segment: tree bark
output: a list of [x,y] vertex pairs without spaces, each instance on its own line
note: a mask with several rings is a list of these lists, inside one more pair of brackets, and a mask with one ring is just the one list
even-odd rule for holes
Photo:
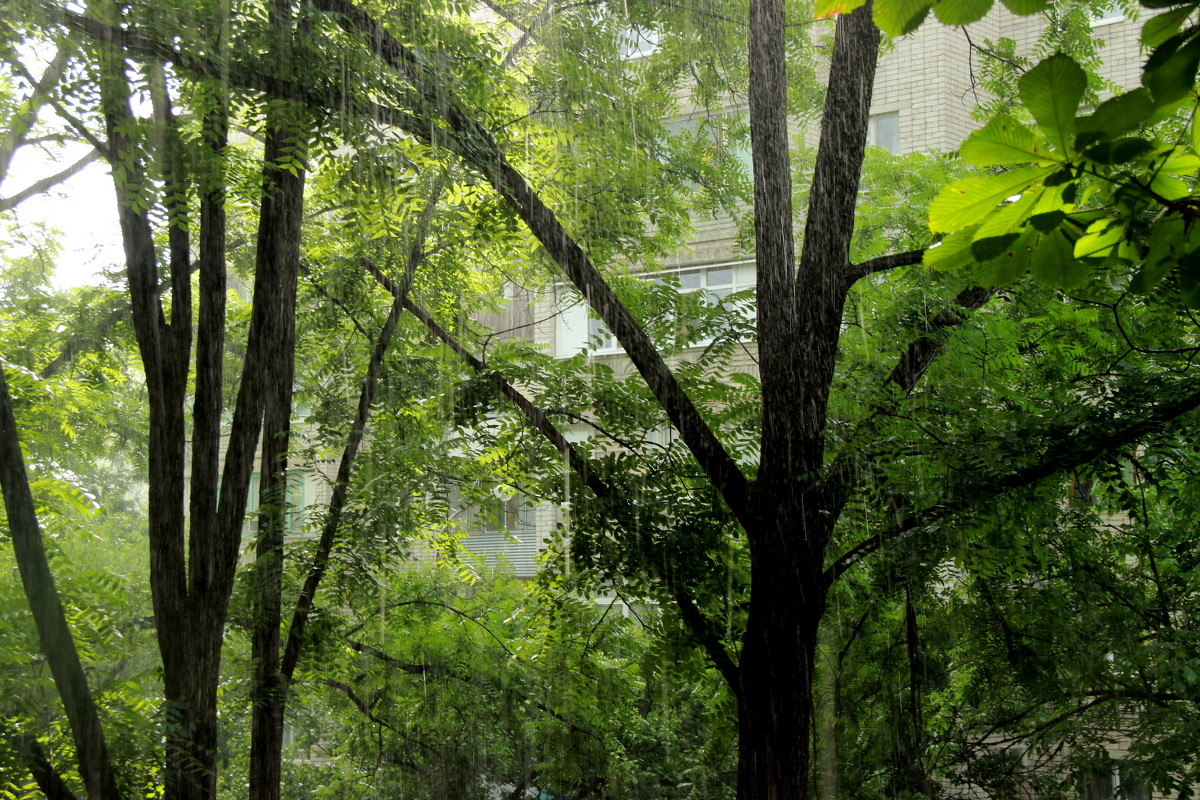
[[[267,137],[263,159],[263,193],[257,239],[256,272],[270,279],[274,299],[267,311],[272,317],[275,334],[266,341],[265,405],[260,469],[259,524],[253,585],[252,656],[254,667],[252,698],[251,745],[248,787],[251,800],[280,800],[284,715],[287,699],[287,682],[281,671],[282,582],[288,498],[288,455],[295,359],[295,324],[305,171],[276,166],[290,155],[294,164],[306,159],[306,146],[301,112],[291,105],[270,107],[267,120]],[[270,13],[271,24],[281,39],[274,55],[288,74],[293,56],[289,42],[294,24],[289,2],[273,2]]]

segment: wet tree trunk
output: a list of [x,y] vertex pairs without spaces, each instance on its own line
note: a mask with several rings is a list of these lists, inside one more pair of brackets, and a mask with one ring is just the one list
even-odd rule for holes
[[871,4],[838,19],[828,89],[802,251],[796,264],[786,94],[784,2],[780,0],[752,0],[750,11],[750,116],[754,156],[758,334],[764,408],[759,476],[752,489],[752,511],[746,530],[751,556],[751,602],[739,665],[739,800],[790,800],[810,797],[817,639],[829,589],[824,569],[826,549],[845,500],[846,488],[823,475],[827,411],[845,298],[849,287],[849,251],[879,37],[871,19]]
[[[295,354],[295,314],[305,173],[268,167],[258,238],[257,269],[271,273],[280,285],[280,298],[273,311],[279,336],[269,344],[268,360],[275,365],[267,385],[260,470],[260,512],[253,591],[252,649],[254,676],[249,788],[251,798],[278,800],[280,792],[283,726],[288,686],[280,672],[284,539],[287,526],[287,470]],[[297,140],[296,129],[277,118],[272,123],[264,155],[264,165],[274,164],[286,151],[303,157],[303,146]]]
[[[754,590],[738,668],[740,682],[738,712],[739,750],[737,797],[741,800],[788,800],[809,796],[814,710],[814,683],[818,626],[825,607],[825,587],[819,571],[809,569],[806,544],[796,534],[799,527],[779,525],[769,532],[761,531],[752,541],[751,571]],[[779,569],[784,563],[792,565],[793,569]]]

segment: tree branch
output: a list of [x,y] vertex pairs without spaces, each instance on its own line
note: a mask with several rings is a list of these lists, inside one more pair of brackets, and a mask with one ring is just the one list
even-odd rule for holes
[[37,628],[40,646],[45,655],[70,724],[78,765],[89,799],[119,798],[114,771],[109,757],[104,733],[63,608],[48,561],[20,446],[14,413],[3,367],[0,363],[0,485],[15,557],[26,597]]
[[0,198],[0,212],[7,211],[15,207],[29,198],[46,192],[55,186],[69,179],[100,158],[100,152],[94,148],[88,153],[66,168],[55,174],[37,181],[20,191],[8,197]]
[[[1052,444],[1036,462],[1002,476],[982,479],[959,489],[955,497],[913,513],[897,524],[875,534],[856,545],[833,562],[825,571],[826,581],[832,582],[873,552],[913,531],[926,528],[954,514],[980,505],[1006,492],[1031,485],[1052,475],[1079,467],[1117,448],[1136,443],[1148,434],[1158,431],[1181,416],[1200,407],[1200,391],[1190,391],[1174,401],[1152,406],[1148,412],[1139,412],[1126,423],[1115,413],[1095,414],[1084,424],[1066,424],[1054,427],[1038,438]],[[976,442],[974,448],[987,448],[990,444]]]
[[909,266],[921,263],[926,249],[920,249],[882,256],[857,264],[848,264],[844,272],[847,287],[851,286],[860,279],[870,275],[905,266]]
[[[500,374],[489,368],[446,331],[423,309],[406,297],[404,306],[439,339],[453,350],[477,373],[487,378],[522,414],[528,424],[543,435],[566,459],[571,469],[600,500],[615,500],[615,492],[592,468],[590,464],[554,425],[545,411],[536,406]],[[673,577],[664,556],[651,547],[650,552],[654,568],[667,584],[678,605],[684,621],[736,696],[740,689],[735,663],[716,633],[716,629],[700,610],[683,585]],[[363,264],[381,284],[395,295],[397,291],[392,282],[368,260]],[[614,519],[629,530],[640,531],[636,524],[628,525],[628,520]],[[619,505],[609,501],[604,507],[613,512]]]
[[[826,484],[841,497],[851,489],[855,466],[864,460],[864,452],[856,450],[858,440],[879,430],[877,422],[881,416],[895,411],[910,395],[944,346],[944,338],[940,334],[960,326],[995,294],[995,290],[972,286],[961,291],[955,298],[954,302],[926,321],[921,335],[911,342],[883,383],[878,400],[846,439],[843,452],[827,470]],[[888,387],[894,387],[889,398]]]
[[43,748],[34,736],[27,734],[20,734],[11,738],[13,744],[28,768],[40,790],[48,800],[78,800],[62,776],[55,770]]
[[435,180],[413,238],[406,262],[403,282],[396,289],[394,302],[375,342],[370,361],[362,382],[358,406],[345,443],[321,535],[293,613],[281,669],[285,682],[290,684],[305,640],[306,625],[314,603],[317,589],[323,579],[341,522],[348,495],[354,464],[362,443],[374,398],[380,382],[384,358],[414,281],[416,269],[424,257],[425,244],[439,198],[449,175],[449,169]]
[[509,164],[492,134],[468,113],[449,87],[372,17],[347,0],[316,0],[315,8],[334,14],[339,25],[347,32],[362,38],[380,58],[413,85],[424,109],[434,110],[449,128],[454,148],[472,167],[477,168],[520,217],[617,338],[708,477],[738,518],[746,521],[750,516],[747,480],[675,378],[660,353],[581,248],[521,174]]

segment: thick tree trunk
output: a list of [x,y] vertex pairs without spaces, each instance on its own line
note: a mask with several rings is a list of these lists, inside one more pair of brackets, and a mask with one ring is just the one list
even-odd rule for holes
[[827,589],[821,558],[833,524],[821,511],[821,505],[799,495],[762,508],[765,515],[762,524],[748,531],[751,548],[752,596],[739,664],[739,737],[738,800],[794,800],[810,796],[817,642],[819,626],[825,609]]

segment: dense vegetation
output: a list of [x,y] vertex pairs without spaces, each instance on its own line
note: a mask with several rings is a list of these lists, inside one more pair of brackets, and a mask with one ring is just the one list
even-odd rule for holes
[[[864,147],[880,35],[914,30],[931,8],[918,2],[816,5],[738,4],[351,3],[346,0],[72,4],[19,0],[3,15],[2,170],[21,147],[82,142],[113,170],[126,260],[110,286],[51,292],[54,234],[9,227],[1,282],[0,463],[7,522],[0,587],[0,794],[15,797],[741,797],[934,797],[966,785],[999,797],[1069,797],[1112,769],[1111,744],[1123,743],[1122,783],[1188,795],[1197,775],[1200,638],[1196,637],[1197,285],[1196,4],[1169,4],[1145,24],[1145,86],[1097,104],[1094,53],[1079,41],[1088,3],[1007,2],[1015,13],[1048,13],[1047,58],[1035,65],[1004,56],[983,70],[996,101],[958,155],[893,156]],[[571,283],[635,368],[579,355],[561,360],[481,320],[518,319],[525,299],[565,294]],[[651,275],[712,215],[737,220],[758,286],[718,302]],[[461,543],[464,508],[497,518],[538,503],[557,522],[536,581],[473,560]],[[931,6],[940,23],[961,25],[982,17],[990,3],[948,0]],[[667,125],[683,93],[698,110],[694,128]],[[810,121],[822,131],[816,151],[801,147],[792,132]],[[328,485],[320,504],[303,499],[308,479]]]

